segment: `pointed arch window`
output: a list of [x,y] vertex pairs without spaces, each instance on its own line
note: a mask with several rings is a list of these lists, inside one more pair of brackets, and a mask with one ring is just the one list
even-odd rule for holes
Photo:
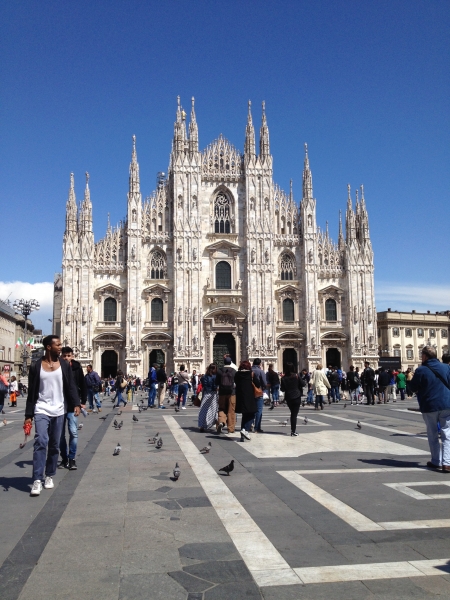
[[294,322],[294,303],[292,299],[288,298],[287,298],[283,300],[283,321],[286,322]]
[[148,268],[148,276],[152,279],[167,279],[167,267],[166,258],[162,251],[155,250],[151,253]]
[[215,233],[231,233],[231,211],[230,200],[226,194],[222,192],[219,192],[216,197],[214,201],[214,229]]
[[229,263],[225,261],[220,261],[216,266],[216,289],[231,289],[231,267]]
[[163,300],[160,298],[154,298],[151,303],[151,321],[154,322],[162,322],[163,320]]
[[335,300],[330,298],[326,300],[325,305],[325,309],[326,321],[337,321],[337,305]]
[[113,298],[109,297],[104,300],[104,322],[117,322],[117,301]]
[[295,273],[295,261],[294,257],[290,254],[286,252],[281,255],[280,262],[280,280],[293,280]]

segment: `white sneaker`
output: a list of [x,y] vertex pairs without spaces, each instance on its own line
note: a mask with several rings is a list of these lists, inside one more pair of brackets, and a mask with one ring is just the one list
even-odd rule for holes
[[46,477],[44,483],[44,488],[46,489],[50,489],[54,488],[54,484],[52,478],[53,477]]
[[183,409],[181,410],[186,410],[186,407],[184,406],[180,407]]
[[251,440],[251,438],[249,434],[246,430],[242,429],[241,428],[240,434],[241,432],[241,436],[245,437],[247,440]]
[[33,483],[33,485],[30,494],[32,496],[39,496],[42,490],[42,482],[39,480],[35,480]]

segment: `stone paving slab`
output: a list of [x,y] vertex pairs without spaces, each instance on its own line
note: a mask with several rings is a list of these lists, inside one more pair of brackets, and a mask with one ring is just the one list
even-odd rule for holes
[[[352,423],[328,418],[324,431],[352,431],[355,416],[391,430],[364,428],[364,435],[375,440],[390,440],[418,452],[418,456],[404,457],[360,452],[314,453],[292,458],[270,457],[271,437],[284,435],[277,423],[265,422],[261,442],[268,445],[266,458],[255,458],[239,441],[209,432],[200,435],[196,427],[198,409],[192,408],[177,414],[171,410],[134,412],[129,405],[120,415],[125,424],[119,433],[111,427],[114,411],[104,424],[95,414],[85,419],[80,439],[78,463],[86,467],[76,472],[58,471],[55,489],[35,499],[28,497],[31,446],[18,456],[14,447],[21,434],[17,415],[16,432],[0,438],[0,481],[10,491],[2,512],[8,523],[0,532],[0,599],[67,598],[88,599],[169,598],[189,600],[257,598],[261,599],[320,598],[420,598],[450,597],[450,576],[443,572],[404,578],[288,585],[279,571],[280,585],[276,584],[276,573],[259,575],[258,582],[271,581],[269,586],[258,587],[224,524],[211,504],[210,494],[196,476],[163,417],[171,416],[198,449],[212,440],[212,451],[203,458],[216,470],[235,459],[233,476],[220,478],[290,567],[295,568],[418,561],[450,557],[450,546],[446,529],[358,532],[278,474],[279,470],[373,468],[381,465],[410,467],[422,466],[427,459],[420,453],[428,446],[420,438],[397,436],[395,429],[416,433],[424,430],[416,415],[394,411],[385,406],[345,409],[340,405],[325,408],[330,415],[348,417]],[[393,473],[303,474],[311,481],[344,502],[360,510],[371,519],[387,521],[416,518],[438,518],[449,511],[449,499],[418,501],[383,485],[390,482],[435,481],[439,473],[398,471]],[[147,442],[157,431],[163,439],[163,447],[159,452]],[[171,479],[175,462],[179,463],[182,473],[178,482]],[[285,408],[264,415],[276,418],[288,413]],[[123,448],[117,458],[111,454],[118,440]],[[10,554],[18,542],[25,552]],[[32,540],[28,534],[33,522],[37,528]],[[67,568],[67,556],[74,556],[72,569]],[[260,566],[266,568],[265,556],[261,553]],[[104,415],[110,410],[105,401]],[[132,413],[139,418],[133,424]]]

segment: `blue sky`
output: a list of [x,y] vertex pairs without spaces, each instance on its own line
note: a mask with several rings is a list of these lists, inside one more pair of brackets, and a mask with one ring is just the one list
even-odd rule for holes
[[[153,191],[157,172],[167,168],[178,93],[185,108],[195,95],[201,148],[222,133],[242,151],[248,99],[252,99],[254,124],[259,128],[262,100],[266,101],[275,179],[286,190],[292,177],[296,200],[300,200],[304,142],[308,142],[319,225],[329,219],[331,235],[337,236],[338,209],[345,209],[348,182],[354,188],[364,183],[375,255],[377,308],[442,310],[450,307],[450,281],[446,265],[449,235],[450,145],[450,3],[446,0],[307,1],[235,0],[219,3],[196,0],[187,3],[151,0],[54,2],[13,1],[1,5],[0,73],[2,84],[0,131],[0,188],[2,212],[0,299],[34,292],[30,284],[50,282],[60,268],[65,206],[71,170],[75,173],[77,199],[83,198],[84,172],[89,170],[96,240],[104,235],[108,211],[114,224],[125,215],[132,133],[136,135],[143,196]],[[34,321],[43,327],[48,323],[51,286],[35,288],[44,308]]]

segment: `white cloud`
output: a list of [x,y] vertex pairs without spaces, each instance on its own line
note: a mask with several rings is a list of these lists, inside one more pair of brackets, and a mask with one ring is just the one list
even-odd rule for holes
[[389,282],[378,282],[375,286],[376,301],[377,311],[384,310],[389,307],[395,310],[429,310],[432,312],[444,310],[450,310],[450,285],[445,286],[424,284],[419,286],[417,282],[413,284]]
[[8,282],[0,281],[0,299],[4,301],[8,301],[12,304],[16,299],[36,299],[40,304],[40,309],[31,314],[31,319],[36,328],[43,330],[43,333],[51,333],[52,325],[48,320],[52,318],[53,308],[53,283],[47,282],[32,283],[17,281]]

